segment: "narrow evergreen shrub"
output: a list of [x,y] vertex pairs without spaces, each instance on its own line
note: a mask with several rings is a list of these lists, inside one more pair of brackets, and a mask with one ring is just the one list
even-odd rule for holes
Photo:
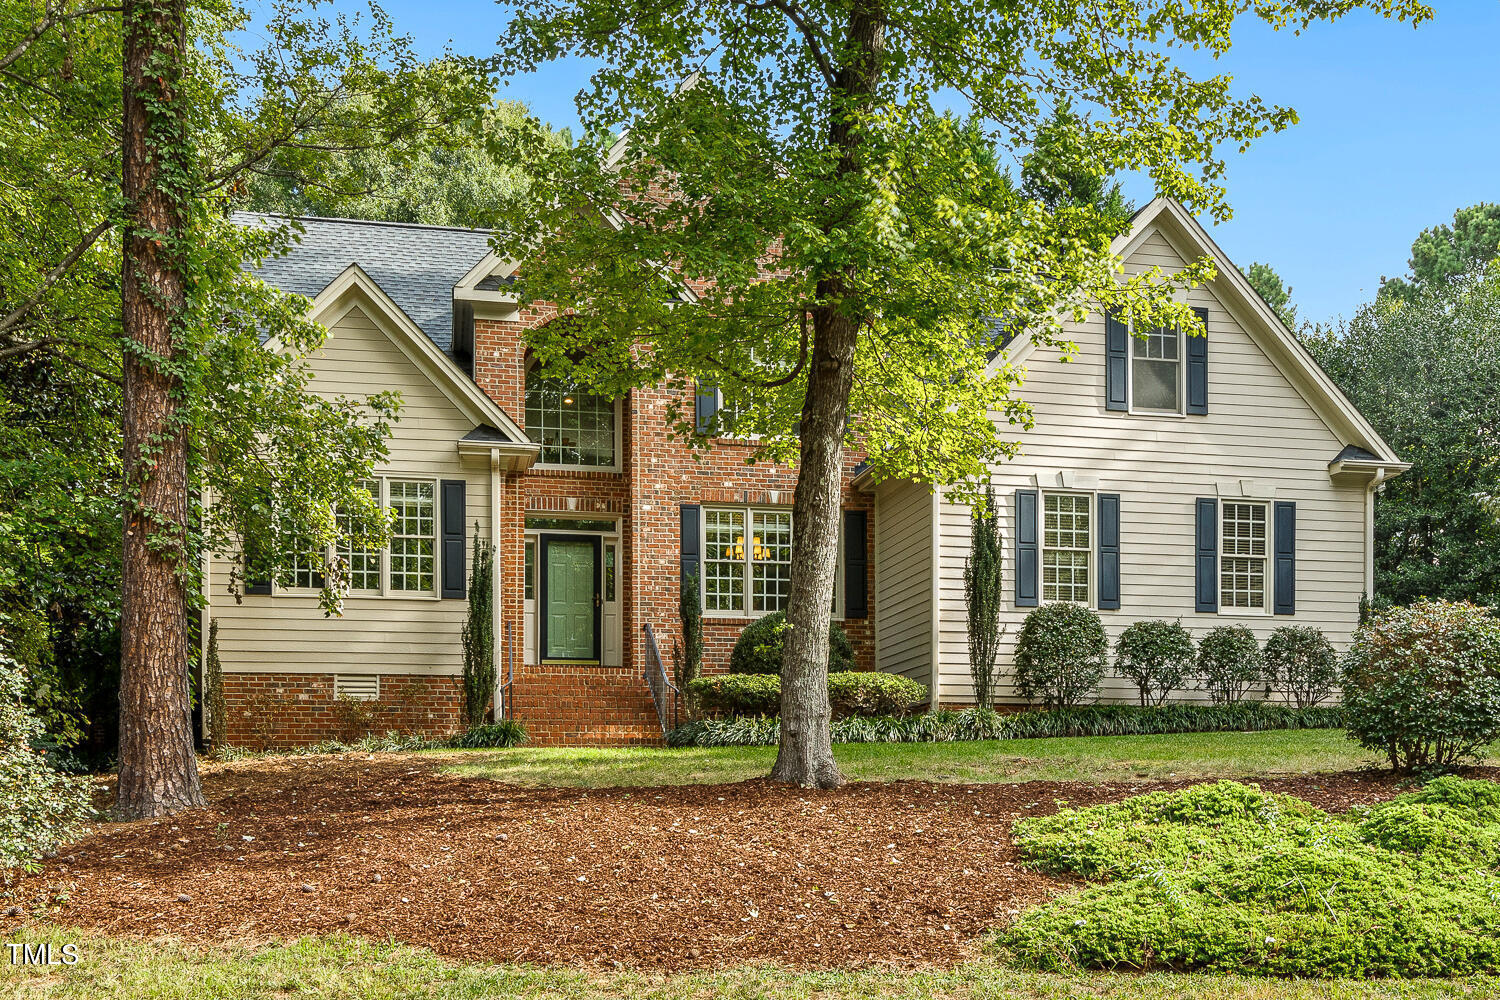
[[463,716],[468,725],[474,727],[484,724],[496,684],[496,669],[494,661],[493,552],[489,545],[481,545],[477,522],[474,531],[472,568],[468,591],[468,614],[461,631],[463,662]]
[[1343,698],[1350,738],[1385,757],[1393,769],[1404,773],[1431,768],[1449,768],[1481,757],[1488,745],[1500,737],[1500,622],[1485,608],[1466,603],[1422,602],[1411,606],[1390,608],[1357,630],[1344,665]]
[[24,670],[6,654],[0,652],[0,881],[9,882],[9,869],[31,867],[41,855],[78,835],[92,813],[88,780],[63,774],[51,768],[41,747],[45,728],[22,701],[26,687]]
[[1018,635],[1015,657],[1016,686],[1020,696],[1050,709],[1075,707],[1093,695],[1102,676],[1108,642],[1098,614],[1089,608],[1075,604],[1059,602],[1042,605],[1028,614]]
[[968,653],[975,704],[983,708],[993,704],[996,662],[1003,630],[999,621],[1003,594],[1001,566],[1002,560],[997,504],[991,483],[987,488],[984,509],[973,513],[971,527],[971,549],[963,571],[968,630]]
[[1179,622],[1151,621],[1138,621],[1127,627],[1116,642],[1116,670],[1137,685],[1141,706],[1160,705],[1172,691],[1182,686],[1194,664],[1194,645],[1190,634]]
[[217,755],[227,743],[227,707],[224,694],[222,665],[218,645],[219,621],[211,617],[204,673],[204,707],[207,718],[207,741],[210,752]]
[[[764,616],[752,622],[743,629],[731,653],[729,668],[731,674],[780,675],[785,631],[790,628],[784,612],[778,611]],[[852,644],[844,630],[836,621],[830,624],[829,643],[829,674],[856,669]]]
[[1274,630],[1266,642],[1263,654],[1266,679],[1283,691],[1288,702],[1300,708],[1314,706],[1328,698],[1337,682],[1339,670],[1335,651],[1321,631],[1311,626],[1283,626]]
[[682,638],[680,643],[674,641],[673,650],[674,681],[683,701],[683,707],[689,719],[696,718],[701,711],[690,685],[702,675],[703,638],[702,623],[701,592],[698,573],[694,571],[688,574],[680,589],[679,610]]
[[1199,643],[1197,670],[1202,686],[1215,704],[1233,704],[1243,700],[1251,690],[1265,681],[1265,668],[1259,645],[1253,633],[1244,625],[1224,625],[1211,630]]
[[830,703],[835,718],[863,715],[885,715],[900,716],[908,714],[913,707],[927,700],[927,687],[906,677],[882,672],[848,671],[829,675],[828,682]]

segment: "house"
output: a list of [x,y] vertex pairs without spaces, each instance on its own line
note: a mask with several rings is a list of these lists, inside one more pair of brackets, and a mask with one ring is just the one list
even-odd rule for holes
[[[325,740],[353,723],[434,732],[457,728],[468,554],[474,534],[495,547],[496,659],[503,703],[539,743],[612,744],[659,740],[662,723],[646,681],[669,671],[682,577],[696,571],[702,581],[706,669],[723,669],[738,632],[753,618],[784,606],[788,591],[794,469],[744,463],[753,444],[723,438],[701,455],[667,433],[668,390],[647,388],[618,401],[587,394],[532,365],[523,334],[552,315],[519,305],[509,291],[514,265],[492,252],[487,234],[473,230],[309,218],[299,245],[258,272],[273,285],[308,296],[331,337],[312,361],[315,391],[349,395],[397,387],[405,405],[373,489],[396,518],[391,544],[379,553],[346,552],[354,585],[341,618],[324,618],[315,591],[320,554],[302,558],[292,589],[259,586],[236,600],[223,559],[210,566],[208,614],[217,619],[232,742],[252,745]],[[1007,549],[1007,640],[1038,602],[1074,599],[1099,609],[1111,636],[1139,618],[1181,619],[1196,635],[1225,622],[1245,622],[1262,636],[1281,623],[1317,624],[1339,646],[1349,641],[1362,595],[1370,593],[1373,490],[1405,468],[1178,203],[1160,198],[1141,210],[1115,248],[1131,268],[1174,269],[1206,253],[1218,258],[1219,278],[1186,295],[1207,321],[1207,339],[1158,330],[1142,338],[1100,314],[1071,332],[1079,350],[1069,365],[1022,335],[1005,352],[1029,371],[1023,393],[1037,414],[1019,457],[994,471]],[[835,615],[849,634],[861,666],[914,676],[945,706],[970,702],[962,575],[969,539],[968,510],[923,482],[875,481],[853,453],[846,461]],[[1132,694],[1111,679],[1105,698]],[[678,401],[711,411],[715,398]]]

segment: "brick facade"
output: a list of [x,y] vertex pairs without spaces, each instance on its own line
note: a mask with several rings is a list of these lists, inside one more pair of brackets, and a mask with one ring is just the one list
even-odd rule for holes
[[337,739],[348,743],[366,734],[393,731],[437,737],[461,730],[461,694],[458,677],[424,675],[383,675],[380,680],[380,697],[376,702],[334,698],[334,675],[298,673],[227,673],[224,677],[224,693],[229,715],[227,741],[232,745],[258,750],[311,744]]

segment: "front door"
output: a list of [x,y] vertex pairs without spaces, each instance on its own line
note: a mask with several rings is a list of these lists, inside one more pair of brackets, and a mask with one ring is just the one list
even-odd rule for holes
[[600,582],[600,539],[596,537],[542,534],[539,539],[541,560],[540,587],[542,603],[540,610],[542,660],[598,661],[600,657],[600,629],[602,605]]

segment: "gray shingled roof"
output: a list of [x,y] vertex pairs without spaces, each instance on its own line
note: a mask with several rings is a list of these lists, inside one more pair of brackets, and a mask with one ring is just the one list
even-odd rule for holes
[[[490,250],[488,231],[461,228],[323,218],[302,218],[303,233],[285,255],[267,260],[255,272],[266,282],[284,291],[314,297],[351,264],[358,264],[445,353],[452,353],[452,289]],[[238,224],[263,226],[284,222],[284,218],[237,211],[232,217]]]

